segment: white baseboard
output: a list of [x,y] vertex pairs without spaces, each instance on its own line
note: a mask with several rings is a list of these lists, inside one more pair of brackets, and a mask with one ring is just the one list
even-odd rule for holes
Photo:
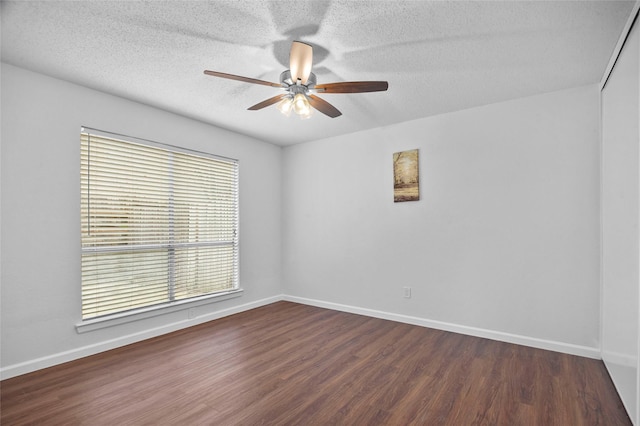
[[203,315],[190,319],[183,320],[155,328],[127,335],[114,339],[74,349],[0,368],[0,380],[6,379],[67,362],[148,339],[221,318],[283,300],[283,295],[271,297]]
[[589,347],[519,335],[467,326],[438,321],[358,307],[293,296],[285,295],[283,300],[324,308],[357,314],[415,325],[447,331],[504,342],[511,343],[542,349],[596,359],[601,359],[600,349],[595,347]]
[[484,329],[393,313],[323,301],[287,295],[278,295],[267,298],[173,323],[106,341],[0,368],[0,380],[6,379],[74,360],[193,326],[283,300],[345,312],[447,331],[542,349],[597,359],[601,359],[600,348],[582,346]]
[[606,363],[610,363],[625,367],[637,368],[638,364],[638,358],[632,355],[602,350],[602,358]]

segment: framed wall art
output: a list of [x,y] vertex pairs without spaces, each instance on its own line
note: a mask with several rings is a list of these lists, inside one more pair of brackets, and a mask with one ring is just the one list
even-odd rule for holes
[[419,153],[418,149],[393,153],[394,191],[394,202],[416,201],[420,199],[419,186]]

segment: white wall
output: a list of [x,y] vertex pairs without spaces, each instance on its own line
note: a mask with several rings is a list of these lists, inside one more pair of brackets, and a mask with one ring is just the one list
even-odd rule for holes
[[[1,88],[2,93],[1,220],[2,235],[1,260],[1,355],[2,377],[8,377],[214,318],[218,315],[244,309],[279,298],[281,291],[281,148],[156,109],[14,67],[2,63]],[[240,159],[240,278],[244,293],[242,297],[197,308],[190,319],[186,310],[123,325],[77,335],[74,325],[80,321],[80,171],[79,131],[82,125]]]
[[640,149],[640,27],[637,23],[632,30],[602,91],[602,281],[603,288],[602,315],[602,356],[630,417],[636,424],[640,424],[638,416],[638,388],[639,278],[639,207]]
[[[283,149],[159,110],[3,64],[2,73],[2,165],[1,329],[3,378],[94,352],[277,299],[284,289],[293,299],[377,315],[542,347],[593,356],[599,354],[599,200],[598,89],[591,86],[507,102],[296,146]],[[197,309],[199,317],[191,321],[185,311],[79,335],[73,326],[80,320],[79,127],[83,125],[241,159],[241,279],[244,297]],[[419,147],[421,158],[421,201],[393,204],[391,153]],[[402,298],[402,286],[412,286],[413,298]]]
[[[283,198],[284,231],[283,246],[285,293],[295,300],[418,323],[542,347],[599,357],[599,91],[595,85],[511,101],[289,147],[284,150]],[[421,201],[393,203],[392,153],[415,148],[420,149]],[[402,286],[412,286],[412,298],[404,299]]]

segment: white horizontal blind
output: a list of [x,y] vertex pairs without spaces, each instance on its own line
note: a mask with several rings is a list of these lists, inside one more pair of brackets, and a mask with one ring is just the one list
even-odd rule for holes
[[81,135],[81,225],[82,247],[82,318],[87,319],[234,289],[238,287],[238,161],[153,146],[84,131]]

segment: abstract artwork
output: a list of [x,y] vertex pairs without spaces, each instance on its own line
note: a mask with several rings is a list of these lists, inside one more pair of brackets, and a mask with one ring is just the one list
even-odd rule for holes
[[393,154],[394,188],[394,202],[415,201],[419,200],[419,156],[418,149],[399,152]]

